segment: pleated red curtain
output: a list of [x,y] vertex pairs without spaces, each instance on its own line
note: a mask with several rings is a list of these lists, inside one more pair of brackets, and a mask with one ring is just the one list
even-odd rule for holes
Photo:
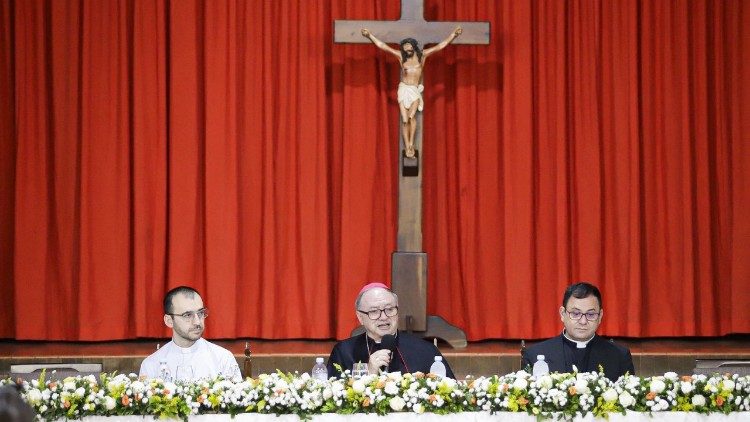
[[[329,2],[165,0],[102,1],[0,1],[0,309],[0,337],[21,339],[104,340],[167,335],[160,316],[163,292],[178,284],[198,287],[213,312],[207,323],[209,337],[316,338],[345,337],[354,325],[353,298],[364,281],[390,280],[390,254],[395,249],[398,67],[394,59],[370,45],[333,45],[333,19],[398,19],[400,2],[339,0]],[[750,80],[750,7],[743,1],[654,2],[425,0],[427,20],[491,21],[490,46],[451,46],[429,60],[425,73],[424,244],[429,257],[429,311],[465,329],[470,339],[546,337],[557,333],[559,297],[566,284],[579,280],[596,282],[605,294],[603,333],[621,336],[709,336],[750,331],[750,88],[740,82]]]

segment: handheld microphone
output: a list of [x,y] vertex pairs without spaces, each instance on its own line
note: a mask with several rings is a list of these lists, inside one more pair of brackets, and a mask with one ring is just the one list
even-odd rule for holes
[[[390,356],[392,360],[393,359],[397,341],[395,335],[387,334],[382,337],[380,345],[380,349],[386,349],[391,352]],[[382,370],[387,370],[388,365],[385,365],[380,368],[385,368]]]
[[387,334],[382,337],[381,342],[381,349],[387,349],[391,351],[392,352],[395,350],[396,346],[396,339],[395,335]]

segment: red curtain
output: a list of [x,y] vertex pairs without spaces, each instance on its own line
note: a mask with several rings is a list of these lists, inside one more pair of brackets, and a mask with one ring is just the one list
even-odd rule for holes
[[[163,292],[178,284],[198,287],[213,313],[208,320],[208,337],[316,338],[345,337],[354,326],[353,298],[364,281],[390,280],[390,254],[395,249],[398,63],[371,45],[334,45],[331,38],[334,19],[398,19],[399,1],[334,0],[330,2],[198,0],[50,1],[0,1],[0,309],[0,337],[21,339],[104,340],[167,335],[160,316]],[[451,46],[430,59],[425,75],[424,148],[424,247],[429,256],[429,310],[466,330],[469,339],[548,337],[561,329],[556,311],[564,286],[579,279],[598,283],[604,294],[604,334],[623,336],[711,336],[750,331],[750,6],[743,0],[609,1],[426,0],[427,20],[491,21],[490,46]]]

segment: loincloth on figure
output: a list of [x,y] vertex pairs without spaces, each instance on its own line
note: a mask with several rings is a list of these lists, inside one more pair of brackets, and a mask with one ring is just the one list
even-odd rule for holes
[[398,102],[403,105],[408,110],[415,101],[419,101],[418,110],[422,112],[424,104],[422,94],[424,87],[421,83],[417,86],[413,85],[409,85],[403,82],[400,82],[398,88],[397,94]]

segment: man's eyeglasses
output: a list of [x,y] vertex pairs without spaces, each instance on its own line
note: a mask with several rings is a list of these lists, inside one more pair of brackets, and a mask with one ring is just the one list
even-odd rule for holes
[[586,320],[591,321],[596,321],[599,317],[601,311],[593,312],[588,312],[584,313],[579,311],[573,310],[575,311],[569,311],[565,310],[571,320],[579,320],[585,315]]
[[377,320],[384,314],[388,317],[392,317],[398,314],[398,306],[389,307],[382,309],[378,309],[367,311],[357,310],[357,311],[368,316],[372,320]]
[[197,316],[201,320],[205,319],[209,315],[209,310],[206,308],[202,308],[197,311],[193,311],[185,312],[181,314],[174,314],[168,313],[166,314],[175,317],[180,317],[187,321],[191,321]]

